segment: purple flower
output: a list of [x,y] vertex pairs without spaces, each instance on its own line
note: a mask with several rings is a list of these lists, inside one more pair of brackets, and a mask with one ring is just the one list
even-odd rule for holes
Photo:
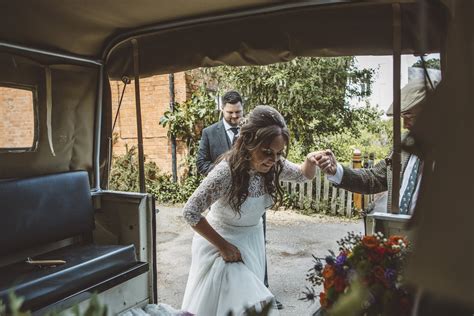
[[336,258],[335,265],[336,270],[340,273],[345,271],[344,270],[343,268],[346,263],[347,259],[346,255],[342,253]]
[[336,259],[336,266],[341,267],[346,263],[347,258],[345,254],[340,254]]

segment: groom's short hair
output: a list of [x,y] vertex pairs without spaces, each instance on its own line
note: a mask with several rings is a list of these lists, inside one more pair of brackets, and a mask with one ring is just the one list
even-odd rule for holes
[[222,98],[222,107],[223,107],[227,104],[236,104],[239,102],[243,104],[242,98],[240,94],[236,91],[235,90],[231,90],[231,91],[226,92]]

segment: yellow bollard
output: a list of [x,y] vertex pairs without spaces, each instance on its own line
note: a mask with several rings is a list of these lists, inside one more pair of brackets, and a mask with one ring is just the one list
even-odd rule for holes
[[[352,162],[352,166],[354,169],[358,169],[362,167],[361,154],[361,153],[359,149],[354,149]],[[353,195],[354,208],[358,210],[362,210],[363,208],[363,199],[361,194],[355,193]]]

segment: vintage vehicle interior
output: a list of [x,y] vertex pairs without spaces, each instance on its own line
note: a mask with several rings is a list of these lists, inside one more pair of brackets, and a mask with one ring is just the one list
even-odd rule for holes
[[[343,0],[284,1],[258,0],[232,1],[101,1],[18,0],[0,2],[0,89],[16,89],[27,94],[32,99],[34,128],[31,144],[0,149],[0,297],[7,305],[9,291],[25,297],[24,308],[40,315],[53,310],[66,310],[77,304],[84,309],[94,292],[109,306],[109,313],[116,314],[160,299],[156,289],[156,237],[154,200],[146,191],[144,177],[139,78],[196,68],[223,65],[259,65],[287,61],[300,56],[393,55],[394,79],[394,149],[393,174],[400,173],[400,54],[441,53],[443,72],[447,61],[445,50],[450,4],[439,1]],[[141,193],[109,191],[107,186],[112,154],[112,107],[109,80],[125,77],[133,78],[135,84]],[[372,216],[371,227],[389,225],[387,229],[400,230],[409,217],[399,216],[396,205],[388,214]],[[27,260],[56,260],[52,264],[44,261],[41,268]],[[395,176],[393,187],[399,187],[399,179]],[[394,189],[393,200],[398,201],[398,192]]]

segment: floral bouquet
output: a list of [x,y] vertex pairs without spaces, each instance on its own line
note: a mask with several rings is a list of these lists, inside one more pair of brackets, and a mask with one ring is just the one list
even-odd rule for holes
[[[339,249],[338,255],[331,251],[325,259],[325,265],[320,258],[314,257],[314,265],[307,275],[307,280],[311,282],[313,286],[323,285],[323,290],[319,295],[322,313],[329,311],[342,296],[349,296],[352,288],[362,288],[365,294],[361,296],[361,300],[352,300],[357,305],[353,311],[358,310],[359,315],[409,315],[413,303],[411,290],[404,285],[402,277],[404,264],[409,250],[408,242],[405,237],[397,236],[384,237],[382,233],[370,236],[362,236],[350,232],[348,236],[338,241]],[[313,288],[307,288],[302,299],[314,301],[317,297]]]

